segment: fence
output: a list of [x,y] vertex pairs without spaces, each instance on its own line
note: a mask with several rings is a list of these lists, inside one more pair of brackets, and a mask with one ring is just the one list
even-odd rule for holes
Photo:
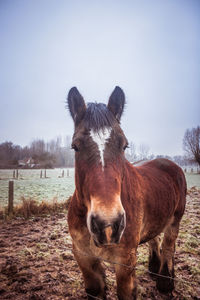
[[[45,170],[40,170],[39,174],[38,172],[38,177],[41,178],[50,178],[47,175],[47,169],[43,169]],[[19,169],[15,169],[17,170],[13,170],[13,179],[19,179],[20,176]],[[62,170],[62,172],[60,176],[57,177],[59,178],[64,178],[65,176],[65,170]],[[66,175],[67,177],[71,176],[69,174],[69,169],[67,169],[66,171]],[[30,169],[26,169],[24,170],[28,170]]]
[[[14,200],[18,203],[22,197],[31,198],[35,198],[40,201],[50,199],[46,201],[56,198],[62,200],[58,191],[60,190],[63,197],[65,200],[65,192],[66,194],[66,200],[73,192],[73,187],[71,187],[72,192],[66,192],[66,188],[63,190],[63,185],[70,186],[73,176],[73,172],[68,169],[40,170],[34,170],[33,176],[29,174],[33,170],[9,170],[9,172],[2,171],[0,175],[0,206],[8,208],[8,213],[11,214],[13,213]],[[36,191],[42,195],[42,199],[34,195],[30,189],[31,185],[36,185]],[[52,194],[54,193],[51,198],[46,197],[45,191],[47,192],[48,190],[53,191]],[[19,197],[19,194],[22,193],[22,190],[26,191],[26,195],[24,195]],[[67,179],[61,182],[59,178],[63,179],[65,178]],[[43,179],[50,179],[46,180]]]
[[195,173],[193,174],[197,173],[195,174],[200,174],[200,168],[198,167],[193,167],[189,166],[191,167],[183,167],[184,172],[187,173]]
[[13,181],[9,181],[9,185],[8,200],[8,214],[12,214],[13,213],[13,209],[14,193],[14,183]]

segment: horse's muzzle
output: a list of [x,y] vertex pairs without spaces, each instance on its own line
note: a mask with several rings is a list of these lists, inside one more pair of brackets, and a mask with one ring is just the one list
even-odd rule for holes
[[120,214],[111,222],[105,222],[107,221],[101,219],[97,214],[97,216],[91,215],[90,222],[90,230],[92,234],[96,246],[110,245],[119,243],[124,230],[126,225],[126,222],[125,213],[121,214]]

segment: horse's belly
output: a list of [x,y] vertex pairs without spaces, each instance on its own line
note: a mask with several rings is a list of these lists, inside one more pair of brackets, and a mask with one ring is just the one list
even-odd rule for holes
[[174,218],[174,216],[171,216],[164,221],[164,219],[161,223],[160,221],[156,222],[151,222],[144,224],[140,234],[140,244],[147,242],[152,239],[159,235],[160,233],[165,232],[166,227],[173,222]]

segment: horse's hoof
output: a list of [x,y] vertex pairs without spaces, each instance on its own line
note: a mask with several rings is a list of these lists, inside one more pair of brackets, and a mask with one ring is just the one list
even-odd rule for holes
[[165,294],[172,292],[174,289],[174,280],[172,279],[164,278],[160,278],[158,279],[157,277],[157,281],[156,286],[159,292]]
[[[101,299],[106,300],[107,298],[106,293],[107,287],[104,288],[103,296],[99,289],[95,290],[97,289],[86,289],[87,298],[88,300],[92,300],[96,298],[97,299]],[[100,295],[101,293],[101,297]]]
[[172,292],[174,288],[174,269],[172,270],[172,274],[170,274],[167,263],[165,263],[161,271],[161,273],[157,276],[157,280],[156,285],[159,292],[166,294]]

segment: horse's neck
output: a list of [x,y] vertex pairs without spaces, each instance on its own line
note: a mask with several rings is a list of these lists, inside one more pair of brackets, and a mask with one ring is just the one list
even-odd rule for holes
[[122,183],[122,194],[126,194],[129,198],[135,197],[133,196],[137,194],[140,192],[141,188],[141,175],[140,175],[135,167],[127,161],[125,162],[123,178]]

